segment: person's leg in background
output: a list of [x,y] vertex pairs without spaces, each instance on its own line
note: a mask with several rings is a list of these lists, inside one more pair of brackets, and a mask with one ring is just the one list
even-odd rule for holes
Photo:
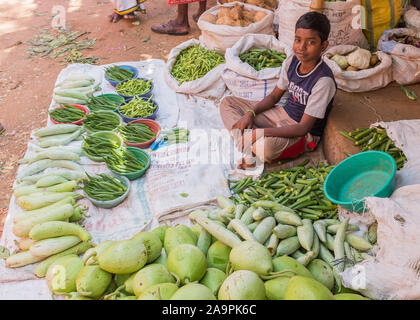
[[202,13],[206,10],[206,0],[202,1],[187,0],[183,1],[169,0],[169,4],[177,4],[177,14],[176,19],[170,20],[166,23],[159,24],[151,27],[152,31],[163,34],[178,35],[185,35],[189,33],[190,28],[188,16],[188,4],[194,2],[199,2],[199,5],[197,11],[193,16],[194,21],[198,22],[198,19]]
[[193,14],[193,20],[196,22],[198,22],[199,17],[206,11],[207,5],[207,1],[205,0],[203,1],[199,1],[199,6],[197,12]]
[[133,19],[137,16],[135,15],[140,12],[145,14],[146,10],[144,4],[145,0],[114,0],[112,1],[114,8],[113,13],[107,17],[114,23],[123,18],[128,19]]
[[188,3],[183,4],[177,4],[177,14],[176,19],[170,20],[166,23],[161,24],[152,26],[151,29],[152,31],[163,34],[178,35],[185,35],[189,33],[189,27],[190,29],[188,18]]

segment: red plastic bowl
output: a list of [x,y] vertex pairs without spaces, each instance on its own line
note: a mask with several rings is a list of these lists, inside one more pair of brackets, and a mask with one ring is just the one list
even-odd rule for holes
[[128,126],[133,123],[141,123],[147,125],[150,129],[152,131],[155,133],[155,137],[150,140],[143,143],[131,143],[124,140],[124,142],[127,146],[141,148],[141,149],[145,149],[149,148],[151,144],[155,141],[161,130],[160,126],[156,121],[149,119],[137,119],[127,123],[127,127]]
[[[86,107],[82,105],[74,104],[69,104],[69,105],[79,109],[83,111],[85,114],[89,114],[89,109]],[[84,118],[83,118],[79,120],[71,123],[66,123],[64,124],[69,124],[82,125],[82,122]],[[50,117],[51,121],[55,124],[63,124],[63,123],[55,121],[50,115]],[[57,108],[63,108],[67,107],[63,105],[59,107]]]

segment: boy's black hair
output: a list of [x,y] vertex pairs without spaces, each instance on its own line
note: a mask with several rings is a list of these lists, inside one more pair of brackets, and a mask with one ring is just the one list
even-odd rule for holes
[[295,32],[298,28],[307,29],[312,29],[317,31],[320,37],[322,42],[328,40],[329,35],[331,27],[329,19],[324,14],[313,11],[306,13],[300,17],[296,23]]

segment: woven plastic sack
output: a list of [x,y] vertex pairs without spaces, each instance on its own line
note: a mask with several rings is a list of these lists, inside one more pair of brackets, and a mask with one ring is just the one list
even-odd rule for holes
[[381,63],[375,67],[368,69],[356,71],[343,71],[337,63],[329,58],[337,54],[345,55],[357,49],[357,46],[345,45],[332,47],[324,54],[323,58],[333,72],[338,88],[348,92],[365,92],[374,90],[385,87],[392,81],[392,60],[390,56],[384,52],[378,51],[376,53]]
[[[356,45],[367,49],[369,46],[361,28],[360,15],[360,0],[349,1],[324,2],[324,8],[323,12],[329,19],[331,26],[331,31],[329,37],[329,47],[346,44],[349,45]],[[311,0],[283,0],[279,2],[279,6],[276,12],[278,19],[279,26],[278,33],[279,40],[292,47],[294,41],[295,27],[297,20],[304,14],[310,11]]]
[[[238,2],[232,2],[222,5],[218,5],[209,9],[201,15],[198,21],[198,26],[201,31],[200,42],[210,49],[218,52],[224,54],[227,48],[231,48],[241,37],[247,34],[267,34],[274,35],[273,24],[274,15],[273,11],[265,9],[259,7]],[[262,11],[267,15],[261,20],[246,27],[237,27],[226,25],[219,25],[206,21],[206,17],[208,14],[217,15],[221,7],[233,7],[235,3],[243,5],[245,10],[251,10],[259,12]]]
[[384,31],[378,43],[378,49],[391,55],[392,59],[392,66],[393,80],[402,85],[414,84],[420,82],[420,48],[414,47],[416,46],[399,43],[393,40],[389,40],[390,36],[395,35],[407,35],[420,38],[420,31],[406,28],[398,28]]
[[291,48],[277,40],[274,36],[262,34],[250,34],[242,37],[233,47],[226,50],[225,59],[226,57],[226,67],[222,75],[223,80],[233,95],[242,98],[253,101],[260,101],[273,91],[279,79],[282,67],[274,68],[267,68],[257,71],[247,63],[241,61],[239,55],[246,52],[250,49],[270,49],[286,53],[287,58],[294,53]]
[[[197,39],[191,39],[186,41],[171,49],[166,65],[166,69],[164,74],[167,85],[176,92],[191,95],[196,95],[205,98],[214,99],[218,99],[222,97],[226,89],[226,87],[221,77],[225,64],[220,64],[214,68],[201,78],[191,81],[185,82],[180,85],[178,81],[170,74],[177,57],[181,51],[185,49],[200,43]],[[201,44],[204,48],[209,49],[207,48]]]

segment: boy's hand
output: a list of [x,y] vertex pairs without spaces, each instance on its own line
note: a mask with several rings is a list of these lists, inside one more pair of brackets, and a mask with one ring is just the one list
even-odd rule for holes
[[233,125],[232,129],[238,129],[242,132],[246,129],[252,129],[253,125],[253,121],[254,117],[252,113],[250,112],[246,112],[244,116],[238,121]]

